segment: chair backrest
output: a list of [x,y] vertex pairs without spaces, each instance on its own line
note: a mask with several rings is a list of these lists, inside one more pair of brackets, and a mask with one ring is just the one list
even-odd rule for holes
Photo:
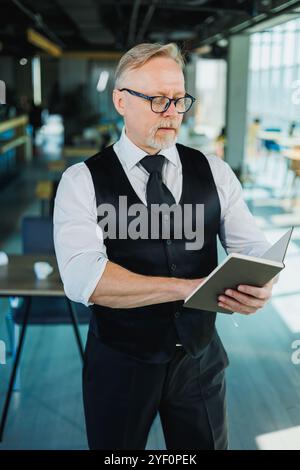
[[[53,226],[53,222],[52,218],[38,217],[24,217],[22,221],[22,232],[23,254],[54,254]],[[31,304],[31,313],[29,319],[29,323],[34,324],[67,324],[71,323],[70,314],[65,298],[61,297],[33,297]],[[76,311],[79,323],[88,324],[90,320],[90,309],[82,304],[76,304]],[[22,308],[12,309],[14,322],[18,324],[23,324],[24,312],[26,311]]]
[[53,222],[52,218],[44,217],[24,217],[22,221],[22,236],[23,254],[54,254],[53,226]]

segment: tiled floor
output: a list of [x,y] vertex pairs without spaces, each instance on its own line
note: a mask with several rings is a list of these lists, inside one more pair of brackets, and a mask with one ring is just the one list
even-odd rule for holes
[[[277,168],[269,164],[269,171],[260,171],[257,183],[245,188],[245,196],[260,226],[271,241],[275,241],[291,223],[296,225],[291,245],[286,258],[286,268],[281,275],[279,283],[275,286],[272,301],[262,310],[250,317],[239,315],[219,315],[217,324],[220,335],[228,352],[231,363],[227,371],[229,420],[230,426],[230,448],[235,449],[300,448],[300,365],[295,352],[295,341],[300,341],[300,209],[296,205],[292,210],[283,192],[289,186],[282,183],[283,164]],[[33,326],[28,329],[22,361],[22,392],[15,392],[11,405],[4,439],[0,449],[87,449],[84,425],[81,392],[81,365],[72,329],[68,326],[47,327]],[[0,194],[0,247],[9,253],[20,252],[20,219],[25,214],[38,214],[40,208],[33,200],[32,174],[25,172],[24,176]],[[164,449],[164,441],[159,419],[155,419],[150,433],[147,447],[151,449]],[[2,408],[12,361],[8,358],[7,365],[0,365],[0,404]],[[7,300],[2,300],[0,304],[0,339],[7,340],[4,317],[8,307]],[[81,326],[81,332],[85,338],[87,328]]]

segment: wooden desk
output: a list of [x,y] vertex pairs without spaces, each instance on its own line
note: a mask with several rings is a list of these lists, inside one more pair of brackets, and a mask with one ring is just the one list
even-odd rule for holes
[[294,147],[299,147],[300,145],[300,138],[298,137],[281,137],[278,139],[278,143],[283,147],[293,148]]
[[[9,255],[9,263],[5,266],[0,266],[0,296],[57,296],[64,297],[65,295],[63,287],[58,270],[56,259],[54,255]],[[33,268],[35,261],[46,261],[55,269],[46,279],[42,280],[37,279]]]
[[85,159],[90,157],[96,154],[100,151],[100,149],[96,147],[83,147],[69,146],[65,146],[63,149],[63,157],[68,158],[78,158]]
[[[79,350],[82,360],[83,358],[83,347],[79,331],[77,318],[75,310],[71,302],[65,295],[62,282],[59,273],[55,256],[53,255],[9,255],[9,263],[5,266],[0,266],[0,297],[17,296],[24,297],[26,304],[23,323],[21,327],[21,332],[13,367],[10,378],[0,424],[0,443],[2,440],[3,434],[17,370],[19,364],[26,331],[30,314],[30,306],[32,297],[38,297],[49,296],[65,298],[69,310],[70,316]],[[53,272],[44,280],[40,280],[36,278],[34,270],[34,263],[37,261],[46,261],[54,268]]]
[[47,166],[48,171],[61,174],[65,171],[67,166],[65,160],[63,159],[58,159],[60,160],[55,160],[47,162],[46,166]]
[[258,133],[258,137],[260,140],[273,141],[283,147],[293,148],[294,147],[300,146],[300,137],[291,137],[283,135],[281,132],[262,131]]
[[[288,150],[284,150],[282,153],[283,157],[286,158],[287,164],[286,176],[287,176],[288,171],[291,170],[294,172],[294,183],[295,181],[295,177],[298,177],[300,174],[300,149],[296,149]],[[285,181],[286,179],[286,177],[285,176]]]
[[300,159],[300,148],[298,151],[298,149],[296,150],[286,150],[282,152],[282,155],[290,160],[299,161]]

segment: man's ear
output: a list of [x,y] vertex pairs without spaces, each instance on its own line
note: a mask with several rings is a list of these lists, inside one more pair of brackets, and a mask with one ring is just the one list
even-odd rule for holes
[[114,89],[113,92],[113,102],[116,109],[118,113],[122,116],[124,116],[125,112],[125,108],[124,95],[123,93],[116,89]]

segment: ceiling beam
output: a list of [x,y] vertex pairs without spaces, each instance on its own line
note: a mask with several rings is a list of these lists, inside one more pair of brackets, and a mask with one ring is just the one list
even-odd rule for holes
[[282,14],[288,14],[289,10],[291,10],[300,4],[300,0],[290,0],[274,6],[274,5],[267,11],[245,20],[230,27],[220,28],[218,31],[218,20],[215,21],[206,32],[207,37],[200,38],[192,43],[194,48],[207,44],[212,44],[221,38],[225,36],[229,36],[233,34],[239,34],[245,31],[254,26],[264,22],[269,19],[274,18]]
[[137,42],[141,42],[142,41],[144,37],[148,27],[150,23],[159,0],[153,0],[151,5],[148,8],[141,26],[137,34],[136,39]]
[[36,14],[23,5],[23,3],[19,0],[12,0],[15,6],[19,8],[24,14],[34,22],[35,26],[36,27],[41,30],[58,45],[63,48],[65,45],[57,35],[51,30],[48,27],[39,13]]
[[136,28],[137,24],[138,14],[141,2],[141,0],[135,0],[132,10],[132,12],[129,25],[129,30],[128,39],[127,43],[128,47],[134,45],[135,41]]
[[162,9],[180,10],[183,12],[197,12],[218,13],[222,14],[227,13],[233,15],[249,15],[249,11],[241,7],[231,8],[223,7],[205,6],[194,4],[180,3],[162,2],[159,4],[159,8]]

